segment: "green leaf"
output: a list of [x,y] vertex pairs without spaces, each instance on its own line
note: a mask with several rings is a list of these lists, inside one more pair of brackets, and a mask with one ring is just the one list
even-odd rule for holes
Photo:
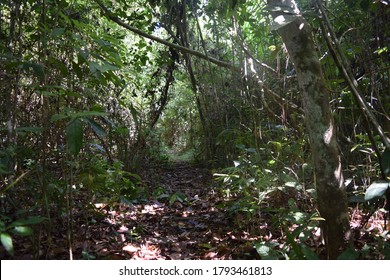
[[65,31],[65,28],[54,28],[51,33],[51,35],[54,39],[55,38],[59,37],[63,35]]
[[31,236],[33,233],[33,231],[31,227],[25,226],[19,226],[15,227],[12,231],[14,233],[21,236]]
[[53,116],[52,114],[51,120],[52,122],[56,122],[63,119],[69,118],[70,117],[64,114],[54,114]]
[[85,120],[91,127],[94,132],[95,133],[100,137],[104,138],[106,136],[106,132],[102,126],[98,123],[93,120],[86,118]]
[[205,243],[201,243],[197,245],[199,246],[198,247],[206,249],[211,249],[212,247],[212,245],[210,244]]
[[260,242],[262,243],[257,243],[255,246],[255,248],[257,252],[263,260],[278,260],[279,258],[277,254],[275,248],[274,250],[275,245],[271,243],[267,242]]
[[91,72],[95,72],[97,70],[103,73],[109,71],[113,71],[118,69],[120,68],[107,62],[104,62],[103,60],[102,64],[100,64],[96,62],[89,62],[89,64]]
[[72,62],[72,67],[77,76],[79,80],[82,80],[83,78],[83,72],[80,66],[76,62]]
[[384,174],[386,177],[390,177],[390,149],[388,148],[387,147],[382,155],[381,165],[383,169]]
[[287,241],[291,246],[298,259],[305,259],[303,254],[302,249],[295,240],[295,236],[293,235],[299,234],[300,230],[301,232],[303,228],[303,226],[299,226],[297,231],[294,230],[293,234],[288,231],[290,230],[287,230],[285,231],[287,239]]
[[365,200],[368,201],[372,200],[373,199],[377,199],[383,196],[389,188],[390,187],[390,183],[388,182],[375,182],[369,186],[365,193]]
[[307,246],[305,244],[301,244],[302,253],[304,254],[306,260],[319,260],[319,256],[314,252]]
[[5,231],[6,230],[5,223],[2,221],[0,221],[0,233]]
[[132,104],[130,104],[129,107],[131,114],[135,123],[138,128],[139,125],[139,114],[137,110],[136,110]]
[[169,205],[171,206],[176,202],[177,198],[177,194],[176,193],[172,195],[169,200]]
[[33,217],[29,217],[26,219],[19,219],[13,222],[7,227],[8,229],[13,228],[19,226],[33,225],[38,224],[46,220],[47,220],[47,218],[39,216],[31,216]]
[[109,115],[107,113],[98,111],[82,111],[84,112],[79,112],[72,114],[72,118],[81,118],[95,116],[101,116],[101,117]]
[[72,154],[76,156],[80,151],[82,147],[83,143],[83,126],[82,121],[78,118],[75,119],[69,122],[66,128],[66,136],[69,149],[71,153]]
[[12,240],[11,236],[7,233],[1,233],[0,236],[1,242],[3,246],[10,255],[13,256],[14,254],[14,249]]
[[130,200],[123,196],[120,196],[120,199],[121,203],[131,206],[135,205],[130,201]]
[[342,253],[338,258],[338,260],[356,260],[358,258],[358,254],[353,248],[349,248],[343,252]]
[[26,61],[28,62],[24,62],[22,66],[22,69],[26,71],[32,70],[36,76],[40,78],[44,78],[45,75],[43,66],[37,63]]

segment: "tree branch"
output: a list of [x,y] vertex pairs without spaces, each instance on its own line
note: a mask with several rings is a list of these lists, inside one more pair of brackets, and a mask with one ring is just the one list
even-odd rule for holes
[[228,62],[222,61],[204,54],[200,52],[170,42],[153,35],[151,35],[128,24],[124,22],[120,19],[114,14],[106,7],[104,5],[100,0],[94,0],[100,7],[104,13],[106,17],[107,17],[114,22],[123,27],[141,36],[157,42],[167,46],[178,50],[184,53],[190,54],[206,60],[218,66],[226,68],[235,68],[232,64]]
[[[376,119],[365,99],[362,96],[358,89],[358,84],[356,80],[346,65],[348,65],[347,60],[340,46],[339,41],[336,36],[334,32],[326,12],[320,1],[317,2],[318,7],[324,19],[326,26],[321,22],[321,30],[336,64],[343,75],[357,102],[363,113],[369,120],[381,138],[385,146],[390,149],[390,141],[383,130],[381,126]],[[328,33],[329,33],[333,43],[330,40]]]
[[[237,67],[228,62],[221,61],[208,55],[202,53],[188,48],[181,45],[172,43],[153,35],[147,33],[131,26],[120,19],[114,14],[99,0],[94,0],[100,7],[104,13],[106,17],[107,17],[114,22],[123,27],[141,36],[157,42],[177,50],[185,54],[190,54],[210,62],[218,66],[230,69],[238,72],[241,70]],[[257,78],[256,80],[261,86],[264,90],[265,93],[275,98],[280,101],[282,101],[290,107],[302,111],[297,105],[281,97],[265,86],[265,85],[261,80]],[[274,69],[258,61],[255,62],[258,63],[263,67],[270,71],[270,72],[274,72]]]

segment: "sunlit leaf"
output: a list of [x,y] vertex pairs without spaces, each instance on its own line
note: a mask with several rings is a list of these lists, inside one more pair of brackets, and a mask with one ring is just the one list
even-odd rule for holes
[[387,46],[385,47],[384,47],[380,49],[375,51],[374,53],[376,53],[380,55],[383,53],[384,53],[388,52],[389,48]]
[[389,188],[390,187],[390,183],[388,182],[375,182],[369,186],[365,193],[365,200],[368,201],[372,200],[373,199],[377,199],[383,196]]
[[13,242],[11,236],[7,233],[0,233],[0,236],[1,242],[6,251],[12,256],[14,255],[14,251]]
[[279,258],[274,248],[275,245],[267,242],[260,242],[262,243],[257,243],[255,246],[255,248],[257,252],[263,260],[278,260]]
[[31,227],[25,226],[17,226],[11,231],[14,233],[21,236],[31,236],[33,233],[33,231]]

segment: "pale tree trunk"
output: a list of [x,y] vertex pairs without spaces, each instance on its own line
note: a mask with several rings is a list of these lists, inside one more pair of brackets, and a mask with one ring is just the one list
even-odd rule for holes
[[315,170],[318,207],[321,217],[325,219],[321,224],[328,259],[336,259],[349,240],[349,220],[346,195],[343,185],[343,178],[338,147],[336,140],[335,129],[329,102],[329,91],[326,86],[320,63],[315,48],[309,25],[300,14],[295,2],[291,0],[270,0],[268,6],[274,19],[274,26],[281,36],[296,70],[299,86],[302,97],[306,123],[310,141]]

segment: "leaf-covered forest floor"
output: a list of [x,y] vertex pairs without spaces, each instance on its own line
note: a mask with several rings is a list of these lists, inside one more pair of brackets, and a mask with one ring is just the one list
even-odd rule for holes
[[[282,246],[286,243],[286,236],[281,229],[272,225],[271,218],[266,214],[249,223],[246,218],[237,213],[233,215],[224,209],[224,199],[216,186],[210,170],[200,166],[195,166],[183,161],[178,161],[173,163],[147,168],[141,172],[144,187],[150,195],[146,198],[135,203],[117,203],[113,205],[98,203],[88,212],[78,211],[77,205],[74,206],[73,219],[73,248],[69,249],[66,219],[58,220],[56,226],[51,229],[53,233],[50,239],[42,237],[42,243],[15,240],[15,255],[12,259],[27,259],[36,258],[30,253],[39,247],[39,259],[70,259],[70,250],[74,259],[145,259],[183,260],[188,259],[260,259],[254,245],[258,241],[269,241]],[[382,215],[374,214],[365,228],[355,232],[355,248],[367,251],[364,258],[377,259],[386,258],[376,250],[378,239],[373,237],[373,232],[377,235],[384,232]],[[323,249],[319,230],[312,232],[312,236],[307,244],[314,251],[321,256]],[[351,207],[351,226],[358,226],[365,214]],[[88,203],[80,196],[79,203]],[[7,254],[1,251],[2,258]]]
[[236,228],[230,217],[222,210],[217,207],[220,197],[213,189],[212,175],[208,169],[190,164],[186,162],[176,162],[165,166],[151,167],[143,171],[144,182],[152,195],[148,201],[132,206],[122,204],[110,210],[105,208],[101,210],[104,215],[100,221],[88,229],[89,239],[81,242],[76,250],[79,254],[83,250],[100,259],[166,259],[170,260],[187,259],[230,259],[257,258],[257,254],[253,247],[253,241],[256,237]]

